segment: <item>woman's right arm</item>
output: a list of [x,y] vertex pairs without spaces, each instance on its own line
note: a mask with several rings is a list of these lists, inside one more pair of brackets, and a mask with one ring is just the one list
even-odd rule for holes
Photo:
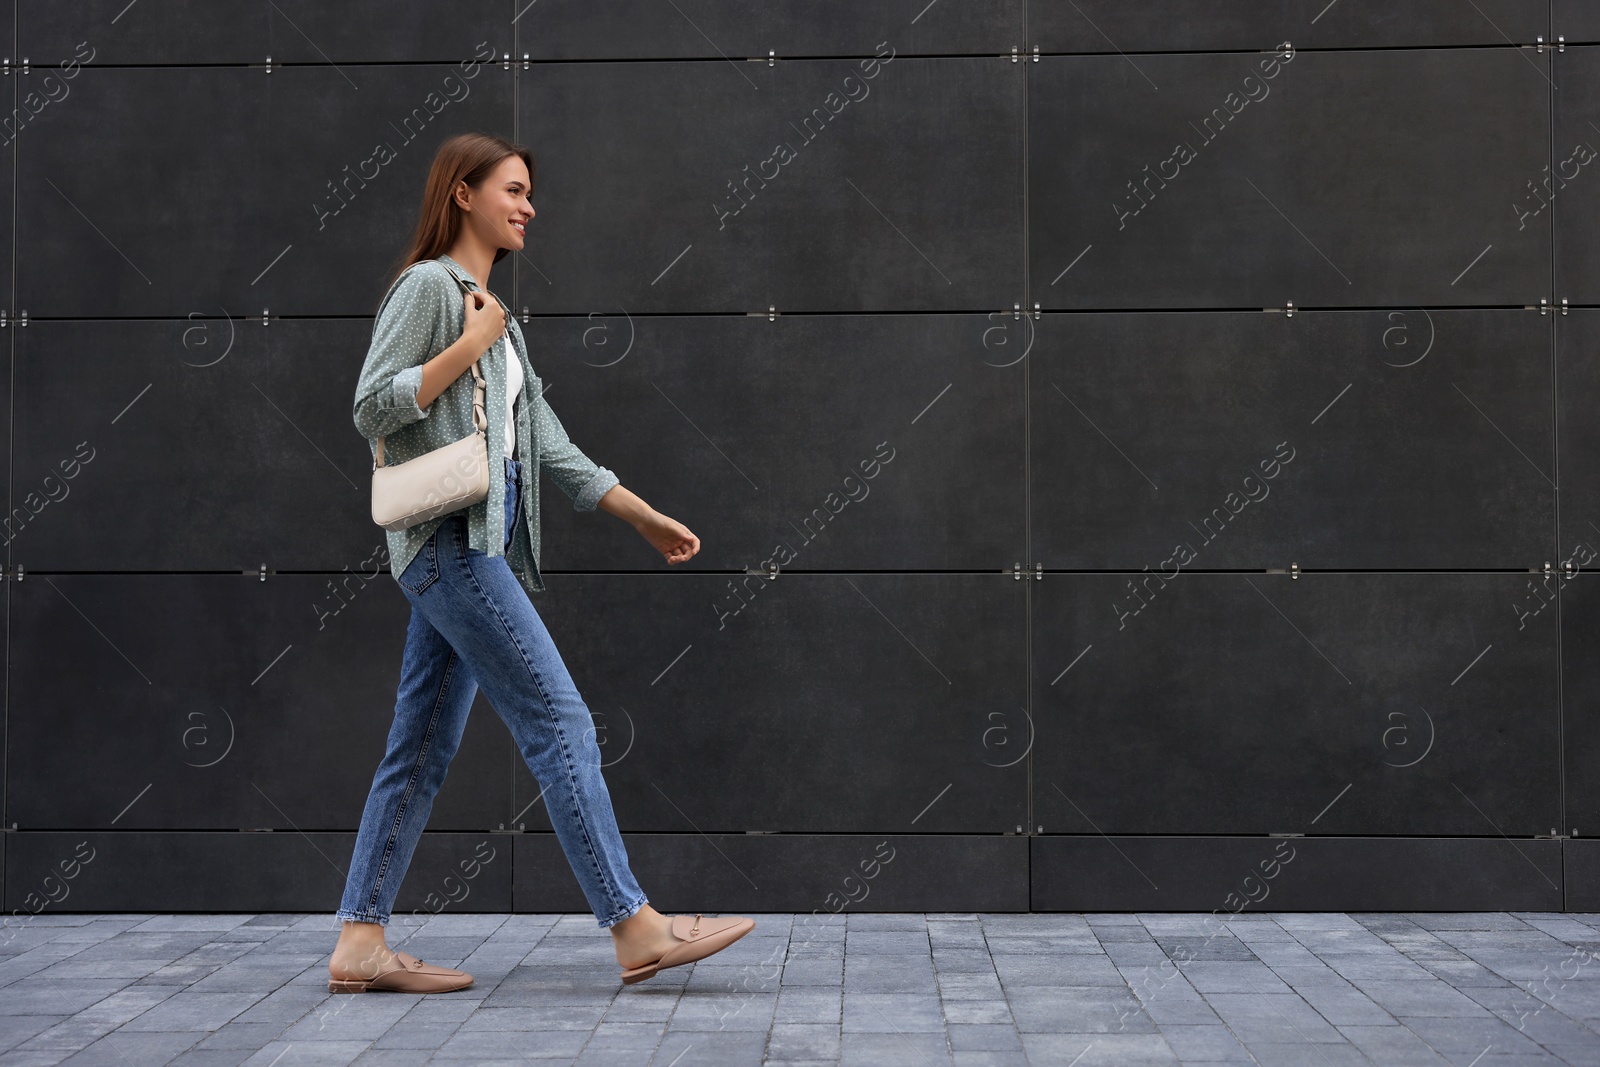
[[469,368],[473,360],[489,347],[498,331],[493,319],[504,314],[493,300],[481,310],[472,301],[472,294],[464,294],[466,327],[461,336],[440,347],[453,319],[449,302],[457,287],[444,288],[438,275],[425,269],[415,269],[403,276],[387,297],[375,321],[372,341],[357,384],[353,418],[357,429],[370,440],[393,433],[405,426],[428,416],[429,405]]

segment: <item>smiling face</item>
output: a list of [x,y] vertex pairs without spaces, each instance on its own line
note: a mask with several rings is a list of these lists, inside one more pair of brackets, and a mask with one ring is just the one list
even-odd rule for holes
[[531,183],[528,168],[520,156],[513,154],[502,159],[478,189],[464,189],[470,208],[463,207],[465,224],[490,248],[523,249],[526,239],[525,228],[535,214],[531,204]]

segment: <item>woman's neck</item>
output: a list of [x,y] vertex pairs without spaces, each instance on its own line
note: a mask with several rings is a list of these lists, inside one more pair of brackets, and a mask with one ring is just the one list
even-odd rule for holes
[[447,253],[454,260],[459,263],[466,269],[481,288],[487,289],[489,277],[494,261],[494,250],[470,238],[465,233]]

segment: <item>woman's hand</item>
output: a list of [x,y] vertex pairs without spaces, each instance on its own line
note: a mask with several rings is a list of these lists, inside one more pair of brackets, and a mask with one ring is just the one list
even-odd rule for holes
[[683,523],[654,511],[650,516],[635,525],[639,533],[666,558],[669,565],[686,561],[699,551],[700,541]]
[[475,351],[480,353],[492,346],[501,334],[505,332],[507,319],[505,309],[491,294],[481,290],[464,292],[464,321],[463,336],[470,338]]

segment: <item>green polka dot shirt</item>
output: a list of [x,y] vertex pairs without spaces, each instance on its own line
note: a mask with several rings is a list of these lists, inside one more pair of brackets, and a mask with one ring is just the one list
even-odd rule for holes
[[[482,291],[473,276],[448,254],[411,265],[392,286],[376,314],[370,346],[356,386],[353,419],[375,458],[377,437],[383,436],[385,464],[401,463],[473,433],[473,375],[467,369],[424,410],[415,403],[423,365],[459,338],[465,325],[461,291],[449,272],[453,269],[473,291]],[[545,590],[540,568],[538,471],[545,471],[579,511],[595,510],[600,498],[620,481],[612,471],[596,464],[573,444],[543,396],[544,385],[532,369],[516,316],[508,316],[508,329],[523,376],[520,403],[515,404],[515,458],[522,462],[521,487],[522,506],[510,548],[504,551],[508,564],[528,593]],[[470,547],[500,556],[504,542],[505,480],[497,457],[504,455],[508,351],[504,334],[481,357],[480,370],[486,380],[487,452],[492,459],[489,498],[466,509]],[[399,577],[448,514],[387,534],[391,576]]]

